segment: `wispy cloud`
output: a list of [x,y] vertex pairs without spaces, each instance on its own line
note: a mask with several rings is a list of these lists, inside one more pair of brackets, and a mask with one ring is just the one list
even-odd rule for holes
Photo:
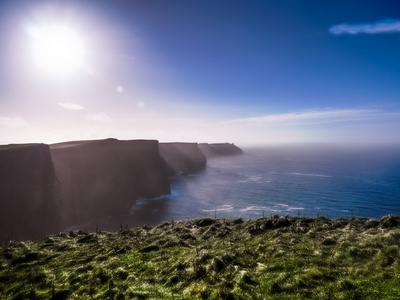
[[320,124],[329,123],[355,121],[367,120],[386,119],[400,118],[400,112],[394,112],[390,113],[378,110],[356,109],[326,109],[324,110],[317,110],[279,114],[274,114],[256,117],[231,120],[223,123],[233,125],[264,126],[287,125],[291,126],[298,125]]
[[400,20],[392,19],[385,19],[387,20],[382,20],[375,23],[370,23],[348,24],[341,24],[332,26],[329,30],[331,34],[338,35],[345,34],[349,34],[353,35],[362,33],[369,34],[376,34],[396,32],[400,32]]
[[19,117],[0,117],[0,125],[9,128],[23,128],[28,127],[28,125],[26,121]]
[[84,107],[80,105],[75,103],[65,102],[61,102],[59,103],[58,104],[58,105],[66,109],[73,110],[83,110],[84,108]]
[[101,113],[91,114],[87,115],[87,119],[92,120],[90,121],[103,122],[108,123],[112,122],[112,120],[109,116],[104,113],[100,112]]

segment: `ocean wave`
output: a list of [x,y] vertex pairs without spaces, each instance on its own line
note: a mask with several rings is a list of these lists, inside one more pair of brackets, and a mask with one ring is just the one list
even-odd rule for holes
[[248,175],[250,176],[246,176],[246,178],[242,180],[237,181],[240,183],[242,183],[257,182],[261,180],[263,177],[260,175]]
[[261,211],[274,212],[278,212],[280,211],[271,207],[263,206],[249,206],[247,207],[239,210],[242,212],[253,211]]
[[304,210],[304,207],[293,207],[286,204],[278,204],[278,206],[284,207],[284,210],[287,211],[302,210]]
[[152,198],[141,198],[137,199],[135,203],[133,205],[132,204],[131,211],[134,211],[140,209],[140,208],[148,203],[153,201],[168,200],[174,197],[175,196],[179,195],[179,192],[172,190],[171,189],[171,193],[162,195]]
[[220,206],[214,209],[203,209],[204,212],[214,212],[227,211],[231,211],[233,210],[233,206],[229,205],[223,205],[221,206]]
[[305,173],[300,173],[294,172],[292,173],[286,173],[287,175],[304,176],[319,177],[330,178],[333,176],[321,174]]

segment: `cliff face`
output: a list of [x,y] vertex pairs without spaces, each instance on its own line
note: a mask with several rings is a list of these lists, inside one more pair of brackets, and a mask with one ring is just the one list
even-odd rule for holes
[[55,144],[50,147],[56,173],[61,183],[61,191],[60,206],[63,224],[65,226],[83,223],[98,218],[113,215],[129,213],[131,207],[139,197],[145,197],[149,198],[169,193],[170,189],[165,161],[159,156],[158,141],[144,140],[121,141],[113,139],[105,140],[74,142]]
[[16,145],[0,146],[0,239],[34,239],[52,233],[57,233],[60,229],[58,222],[58,208],[57,201],[59,194],[59,183],[55,175],[54,169],[48,145],[40,144],[27,144],[25,145]]
[[233,144],[227,143],[215,143],[211,144],[205,143],[200,143],[199,147],[202,153],[208,158],[230,155],[238,155],[243,154],[243,151],[238,147]]
[[160,143],[159,146],[160,154],[167,164],[168,170],[169,175],[173,175],[177,173],[181,173],[185,175],[192,173],[198,172],[206,167],[207,159],[200,150],[197,143]]

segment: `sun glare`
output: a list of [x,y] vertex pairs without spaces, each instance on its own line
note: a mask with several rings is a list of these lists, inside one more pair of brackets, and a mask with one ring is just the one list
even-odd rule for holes
[[84,43],[78,34],[71,28],[65,25],[47,25],[49,26],[35,27],[30,28],[29,33],[33,42],[32,46],[34,59],[39,69],[54,75],[67,75],[78,70],[83,67],[85,54]]

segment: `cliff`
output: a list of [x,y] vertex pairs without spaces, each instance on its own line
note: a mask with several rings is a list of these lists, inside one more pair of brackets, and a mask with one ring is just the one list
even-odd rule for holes
[[206,167],[207,159],[200,150],[197,143],[160,143],[159,146],[160,154],[167,164],[168,170],[169,175],[173,175],[179,173],[186,175],[192,173],[198,172]]
[[206,167],[207,157],[238,154],[244,153],[232,144],[163,143],[153,140],[139,140],[121,141],[114,139],[96,140],[67,142],[50,145],[40,144],[25,144],[0,146],[0,240],[9,239],[35,239],[50,233],[54,233],[73,225],[78,225],[113,215],[124,215],[129,213],[132,206],[138,198],[151,198],[170,193],[169,176],[179,173],[186,174],[198,172]]
[[60,209],[64,226],[79,224],[105,216],[129,213],[131,207],[139,197],[150,198],[170,193],[170,189],[165,161],[159,156],[158,141],[152,140],[141,140],[121,141],[114,139],[101,140],[74,142],[70,142],[50,145],[50,149],[56,174],[61,183]]
[[40,144],[13,145],[0,146],[0,240],[9,239],[34,239],[52,233],[59,232],[57,200],[59,195],[59,183],[56,177],[48,145]]
[[240,148],[233,144],[229,143],[216,143],[210,144],[206,143],[202,143],[198,145],[202,153],[208,158],[230,155],[238,155],[243,154],[243,152]]

